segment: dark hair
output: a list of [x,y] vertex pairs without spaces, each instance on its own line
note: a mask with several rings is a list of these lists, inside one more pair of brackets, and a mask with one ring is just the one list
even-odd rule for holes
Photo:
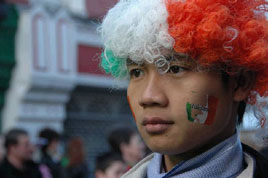
[[134,129],[126,127],[121,127],[123,128],[118,128],[114,130],[109,134],[108,141],[113,151],[118,153],[121,154],[121,151],[120,146],[122,143],[129,144],[131,136],[132,136],[137,132]]
[[44,143],[41,147],[41,150],[44,152],[46,152],[47,148],[51,143],[51,142],[59,139],[59,136],[58,132],[57,132],[54,130],[49,128],[45,128],[41,130],[39,134],[39,137],[43,139],[45,139],[45,145]]
[[245,112],[246,106],[246,102],[242,101],[239,103],[238,110],[238,118],[237,122],[238,120],[237,124],[240,125],[242,123],[244,114]]
[[96,162],[96,166],[95,171],[99,170],[103,172],[105,172],[107,168],[108,168],[116,161],[120,161],[124,163],[123,159],[122,158],[118,153],[112,152],[107,152],[102,154],[98,156],[97,155]]
[[17,145],[18,143],[18,137],[22,135],[24,135],[28,136],[28,134],[25,130],[16,128],[14,129],[12,129],[8,131],[5,135],[4,147],[5,147],[7,151],[9,147],[9,146],[13,145]]
[[268,147],[263,147],[265,148],[263,148],[259,151],[268,161]]

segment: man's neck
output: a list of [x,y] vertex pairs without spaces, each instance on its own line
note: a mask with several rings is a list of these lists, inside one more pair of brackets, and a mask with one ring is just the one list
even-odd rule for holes
[[170,171],[174,166],[183,161],[185,161],[195,157],[205,152],[216,145],[228,138],[236,132],[234,131],[221,137],[221,139],[212,140],[210,143],[193,150],[183,153],[176,155],[164,155],[163,163],[163,167],[165,171],[166,172]]
[[23,168],[23,161],[19,159],[12,155],[8,155],[7,158],[7,159],[11,165],[20,170],[23,170],[24,166]]

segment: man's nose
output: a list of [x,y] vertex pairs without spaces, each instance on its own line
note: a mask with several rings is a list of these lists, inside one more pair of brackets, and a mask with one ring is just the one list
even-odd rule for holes
[[164,107],[168,105],[168,98],[166,94],[167,94],[164,87],[164,77],[159,74],[158,72],[154,72],[154,73],[148,75],[148,77],[145,83],[146,83],[142,93],[141,97],[139,101],[140,106],[145,107],[155,106]]

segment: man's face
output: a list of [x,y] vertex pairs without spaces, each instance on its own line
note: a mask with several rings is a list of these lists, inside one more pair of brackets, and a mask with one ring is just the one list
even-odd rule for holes
[[142,159],[145,153],[145,146],[140,137],[138,134],[133,134],[135,135],[132,135],[130,139],[129,144],[126,145],[127,149],[125,149],[126,151],[125,155],[126,154],[128,154],[133,160],[133,164],[137,162]]
[[119,178],[123,175],[126,170],[126,168],[125,164],[121,161],[114,161],[111,165],[111,166],[107,168],[105,172],[100,172],[99,170],[96,174],[96,178]]
[[18,136],[18,141],[17,145],[15,145],[11,146],[10,153],[11,154],[12,154],[18,159],[22,161],[27,161],[31,159],[32,159],[32,155],[34,150],[33,146],[30,142],[29,137],[26,135],[22,135]]
[[184,62],[177,61],[171,63],[169,71],[164,74],[159,74],[155,66],[151,64],[146,64],[141,66],[133,64],[129,65],[130,80],[128,90],[128,99],[139,131],[144,140],[152,151],[170,155],[183,153],[192,150],[196,149],[209,143],[217,140],[218,137],[223,137],[224,133],[231,132],[230,129],[233,129],[234,121],[232,120],[233,98],[233,83],[231,78],[227,89],[223,85],[220,73],[212,72],[197,72]]

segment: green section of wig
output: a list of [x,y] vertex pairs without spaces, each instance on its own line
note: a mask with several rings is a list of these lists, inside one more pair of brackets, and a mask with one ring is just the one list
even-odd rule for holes
[[113,52],[109,50],[104,50],[102,53],[101,58],[102,58],[101,62],[101,66],[105,71],[107,74],[111,74],[113,76],[117,78],[123,78],[127,76],[127,70],[126,63],[126,59],[122,58],[117,58],[119,57],[114,56]]

